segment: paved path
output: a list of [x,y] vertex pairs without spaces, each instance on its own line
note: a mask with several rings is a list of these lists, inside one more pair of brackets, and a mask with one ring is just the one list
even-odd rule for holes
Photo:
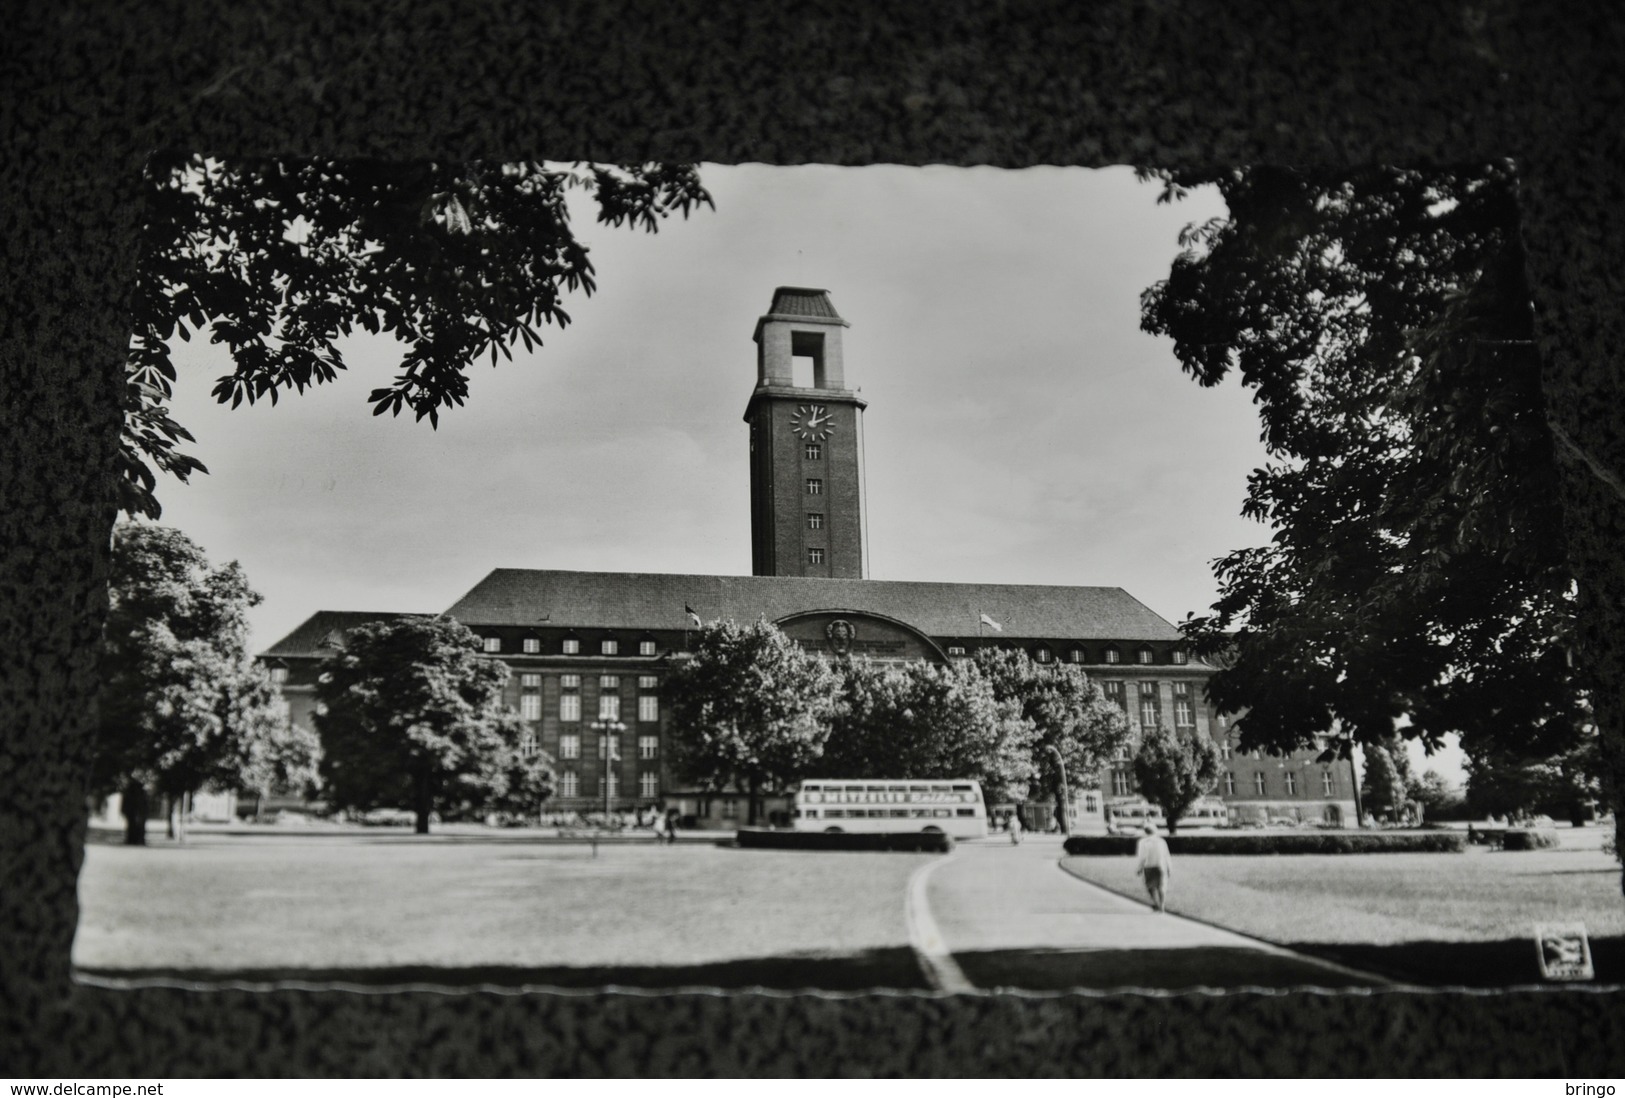
[[1079,879],[1060,868],[1061,847],[1054,840],[1035,836],[1017,847],[1006,843],[965,843],[951,856],[923,867],[911,882],[909,909],[915,947],[933,983],[946,991],[993,986],[1056,989],[1071,987],[1120,988],[1374,986],[1379,979],[1177,915],[1156,913],[1146,906]]

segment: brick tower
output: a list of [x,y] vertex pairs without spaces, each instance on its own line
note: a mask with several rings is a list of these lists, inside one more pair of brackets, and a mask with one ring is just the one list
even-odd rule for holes
[[758,379],[743,418],[750,425],[751,499],[753,575],[865,578],[861,415],[866,403],[845,386],[841,340],[848,323],[837,314],[826,290],[779,286],[768,312],[758,320],[753,338],[758,347]]

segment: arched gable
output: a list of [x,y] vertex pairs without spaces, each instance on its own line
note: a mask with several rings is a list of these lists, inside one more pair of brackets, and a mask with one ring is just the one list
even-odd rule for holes
[[807,649],[829,655],[855,655],[888,660],[923,659],[945,664],[949,657],[937,642],[910,624],[895,618],[862,610],[829,608],[794,612],[774,622],[792,639]]

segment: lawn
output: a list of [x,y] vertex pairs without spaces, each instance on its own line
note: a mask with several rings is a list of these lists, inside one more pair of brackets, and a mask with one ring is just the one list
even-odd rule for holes
[[[1599,982],[1625,982],[1625,906],[1620,891],[1620,865],[1598,849],[1596,832],[1564,833],[1565,846],[1545,851],[1503,852],[1471,848],[1466,853],[1272,856],[1183,856],[1175,857],[1168,909],[1280,944],[1409,981],[1422,983],[1497,986],[1540,981],[1532,934],[1536,923],[1583,922],[1589,934]],[[1062,866],[1082,878],[1138,899],[1145,897],[1132,858],[1071,857]]]
[[208,977],[569,985],[845,987],[924,986],[909,945],[903,907],[908,877],[929,855],[819,853],[741,850],[708,845],[600,845],[595,857],[588,846],[404,835],[232,837],[200,834],[183,846],[164,843],[145,848],[89,844],[80,883],[81,915],[73,956],[79,970],[99,974],[181,974]]

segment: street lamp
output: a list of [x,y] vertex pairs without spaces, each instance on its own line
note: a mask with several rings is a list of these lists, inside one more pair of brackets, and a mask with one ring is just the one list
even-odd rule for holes
[[[601,719],[590,723],[589,727],[599,733],[603,744],[604,762],[603,772],[605,825],[608,825],[611,810],[612,764],[620,761],[618,750],[619,736],[627,726],[619,720]],[[606,733],[614,733],[613,739],[607,737]]]

